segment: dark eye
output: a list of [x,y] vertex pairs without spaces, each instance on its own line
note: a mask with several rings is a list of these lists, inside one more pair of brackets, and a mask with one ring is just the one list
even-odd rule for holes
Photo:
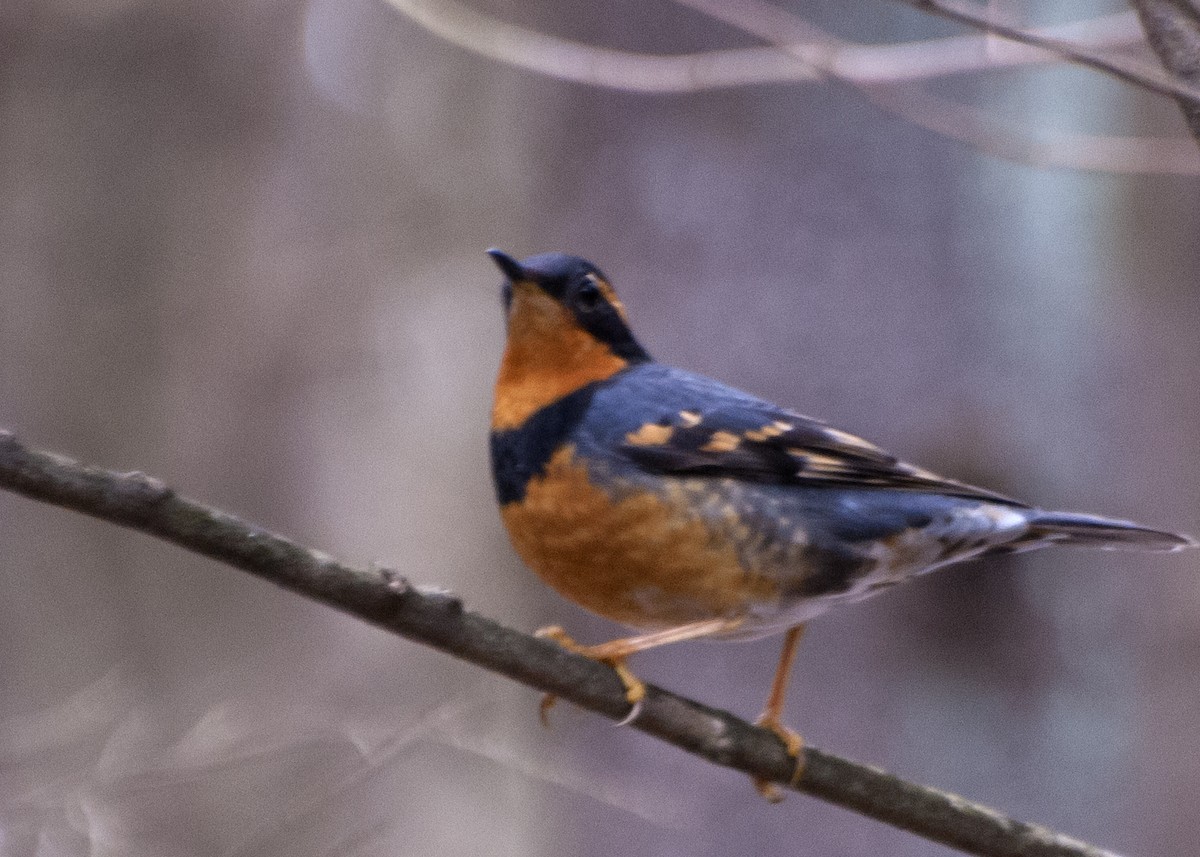
[[603,301],[603,297],[599,288],[596,283],[590,280],[587,280],[580,284],[576,291],[575,298],[575,303],[578,308],[583,311],[592,311],[598,308]]

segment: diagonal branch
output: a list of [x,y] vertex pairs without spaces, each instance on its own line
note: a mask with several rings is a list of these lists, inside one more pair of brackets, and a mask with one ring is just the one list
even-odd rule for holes
[[[8,432],[0,431],[0,488],[143,532],[238,568],[422,644],[428,645],[616,720],[627,714],[623,687],[610,668],[469,611],[451,593],[412,586],[394,570],[366,571],[345,566],[328,556],[179,495],[157,479],[138,472],[122,474],[78,463],[60,455],[29,449]],[[1116,857],[1108,852],[1040,826],[1017,821],[955,795],[913,783],[810,747],[804,748],[803,773],[796,789],[928,838],[985,857]],[[783,784],[792,776],[793,764],[776,735],[726,713],[652,686],[633,727],[717,764]]]
[[1197,98],[1196,81],[1175,78],[1138,62],[1059,39],[1046,37],[999,20],[977,6],[960,0],[897,0],[895,1],[1016,43],[1043,49],[1068,61],[1112,76],[1127,83],[1153,93],[1175,97]]

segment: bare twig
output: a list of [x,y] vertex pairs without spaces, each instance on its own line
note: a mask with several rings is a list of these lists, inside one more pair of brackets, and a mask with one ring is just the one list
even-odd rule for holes
[[1097,70],[1150,92],[1174,97],[1183,96],[1195,98],[1200,96],[1200,89],[1192,82],[1175,78],[1143,64],[1119,56],[1104,54],[1085,46],[1042,35],[996,19],[978,6],[958,0],[896,0],[901,3],[1017,43],[1044,49],[1070,62]]
[[[1018,129],[986,110],[942,98],[915,86],[896,85],[923,76],[969,70],[965,58],[972,56],[996,69],[1014,63],[1014,59],[1056,61],[1062,57],[1040,47],[1012,42],[1000,53],[986,49],[980,37],[963,37],[877,46],[857,46],[839,39],[789,11],[762,0],[675,0],[769,43],[807,63],[820,45],[826,46],[821,69],[857,88],[869,101],[917,126],[960,141],[993,156],[1042,167],[1061,167],[1112,172],[1194,174],[1200,171],[1200,161],[1189,141],[1181,138],[1058,133],[1037,135]],[[1130,31],[1135,21],[1134,13],[1121,13],[1054,27],[1029,30],[1023,34],[1039,43],[1075,43],[1076,50],[1097,49],[1143,39]],[[848,73],[858,65],[873,67],[880,73],[877,81]],[[847,58],[866,51],[878,52],[852,63]],[[797,45],[808,45],[808,56],[795,54]]]
[[[983,36],[971,35],[880,45],[857,44],[829,35],[788,10],[760,0],[680,0],[676,1],[772,43],[768,46],[667,55],[636,53],[581,43],[505,22],[454,0],[386,0],[401,14],[443,39],[488,58],[555,78],[591,85],[645,93],[683,93],[772,82],[811,83],[834,78],[857,88],[875,104],[921,127],[963,142],[987,153],[1023,163],[1090,170],[1190,174],[1200,173],[1200,160],[1188,140],[1168,137],[1066,134],[1030,135],[977,108],[953,103],[913,90],[912,82],[953,74],[1063,62],[1065,52],[1087,58],[1096,65],[1108,62],[1108,50],[1142,41],[1134,14],[1127,12],[1028,30],[1006,27],[1021,36],[1002,51],[990,50]],[[1159,70],[1113,58],[1114,67],[1132,79],[1144,75],[1156,88],[1187,85],[1165,77]],[[963,21],[987,32],[997,33],[1000,26],[977,21]]]
[[1178,94],[1177,99],[1194,137],[1200,144],[1200,97],[1193,93],[1200,87],[1200,7],[1192,0],[1132,0],[1149,42],[1166,68],[1181,80],[1191,85],[1193,89],[1192,94]]
[[[835,38],[788,11],[763,2],[720,4],[710,0],[683,0],[679,2],[771,42],[771,47],[715,50],[673,55],[645,54],[590,45],[509,23],[453,0],[385,0],[400,13],[445,40],[491,59],[557,78],[593,85],[642,92],[691,92],[761,83],[813,81],[831,77],[857,85],[894,83],[975,71],[1049,64],[1084,55],[1099,65],[1105,61],[1101,50],[1133,43],[1141,38],[1133,14],[1122,13],[1020,32],[1019,43],[1000,54],[989,50],[978,36],[960,36],[882,45],[860,44]],[[1135,79],[1144,73],[1149,87],[1172,92],[1172,81],[1157,69],[1116,61],[1122,72]]]
[[674,0],[678,4],[692,8],[748,34],[752,34],[790,53],[800,48],[796,56],[804,60],[823,47],[829,60],[820,67],[832,76],[851,84],[889,84],[969,72],[1061,63],[1065,58],[1057,46],[1066,45],[1101,56],[1099,52],[1141,43],[1144,37],[1133,12],[1122,12],[1026,30],[1020,42],[1007,42],[1003,51],[997,51],[985,38],[976,34],[883,44],[860,44],[838,38],[791,11],[763,0]]
[[[460,600],[449,593],[412,586],[396,572],[356,570],[325,555],[179,495],[158,480],[140,473],[117,473],[23,446],[11,433],[0,431],[0,487],[149,534],[228,564],[391,631],[617,720],[628,714],[623,687],[611,669],[546,641],[512,630],[464,608]],[[910,783],[878,770],[806,746],[798,790],[937,841],[984,857],[1116,857],[1108,852],[1037,825],[1016,821],[952,794]],[[731,715],[652,686],[633,727],[715,763],[784,784],[793,774],[793,762],[776,736]]]

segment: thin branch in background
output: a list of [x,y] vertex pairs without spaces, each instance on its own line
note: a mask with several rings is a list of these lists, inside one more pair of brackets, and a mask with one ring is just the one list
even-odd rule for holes
[[[828,72],[855,87],[877,106],[917,126],[964,143],[995,157],[1042,167],[1058,167],[1118,173],[1155,173],[1200,174],[1200,160],[1190,142],[1182,138],[1134,137],[1111,135],[1031,134],[1017,130],[988,111],[941,98],[914,86],[874,85],[837,74],[838,64],[831,59]],[[771,41],[780,49],[791,52],[791,45],[804,41],[831,45],[832,57],[847,44],[788,11],[761,0],[676,0],[678,4],[688,6],[749,34]],[[1047,40],[1071,39],[1093,48],[1144,41],[1134,13],[1122,13],[1031,32]],[[921,56],[925,45],[938,45],[939,60],[925,59],[925,68],[953,69],[952,56],[971,49],[978,58],[996,56],[978,36],[883,46],[898,68],[909,58]],[[998,58],[997,66],[1016,57],[1060,60],[1047,50],[1014,43]],[[898,74],[891,82],[908,79]]]
[[[1189,141],[1181,138],[1129,137],[1114,135],[1028,135],[981,110],[899,88],[896,84],[962,73],[1060,63],[1064,56],[1052,46],[1071,43],[1075,52],[1103,59],[1099,51],[1141,42],[1143,37],[1131,12],[1025,31],[1023,41],[997,53],[982,36],[961,36],[888,45],[863,45],[837,39],[790,12],[758,0],[715,4],[712,0],[676,0],[680,3],[771,42],[772,46],[670,55],[650,55],[591,46],[504,22],[452,0],[386,0],[395,9],[439,37],[475,53],[537,73],[584,84],[648,93],[681,93],[774,82],[811,83],[834,78],[856,87],[875,104],[935,133],[957,139],[987,153],[1024,163],[1111,172],[1200,174],[1200,163]],[[1141,69],[1161,84],[1158,70]],[[1124,72],[1136,76],[1138,66]]]
[[828,74],[850,84],[892,83],[986,70],[1061,64],[1065,58],[1047,45],[1068,44],[1094,52],[1141,44],[1145,39],[1134,12],[1122,12],[1029,30],[1032,43],[1006,43],[1004,51],[998,51],[984,38],[974,35],[957,36],[877,45],[860,44],[843,40],[820,28],[791,11],[761,0],[675,0],[676,4],[691,8],[742,32],[756,36],[784,51],[798,50],[796,57],[812,62],[812,51],[824,47],[831,60],[817,65]]
[[[409,639],[440,650],[618,721],[628,714],[623,685],[610,668],[546,641],[505,627],[481,615],[465,610],[459,598],[443,591],[414,587],[393,570],[366,571],[343,565],[332,558],[175,493],[162,482],[141,473],[117,473],[23,446],[10,432],[0,431],[0,488],[139,531],[232,566]],[[993,810],[948,793],[904,781],[892,775],[810,747],[803,748],[803,776],[793,788],[927,838],[984,857],[1116,857],[1111,853],[1037,825],[1015,821]],[[791,779],[795,764],[775,734],[718,710],[652,686],[632,727],[715,763],[781,784]]]
[[1011,41],[1046,50],[1069,62],[1091,68],[1153,93],[1174,97],[1181,96],[1200,98],[1200,89],[1190,82],[1178,79],[1146,65],[1117,55],[1103,54],[1082,45],[1046,36],[1003,21],[976,5],[958,0],[893,0],[899,3],[927,12]]
[[[988,49],[986,40],[976,36],[958,36],[886,45],[859,44],[835,38],[790,12],[761,2],[714,3],[710,0],[675,0],[679,3],[772,43],[769,47],[715,50],[673,55],[655,55],[597,47],[508,23],[453,0],[386,0],[394,9],[446,41],[494,60],[564,80],[631,91],[677,93],[773,82],[801,82],[835,78],[855,85],[890,83],[987,70],[1059,63],[1064,57],[1049,48],[1019,44],[999,55]],[[1030,31],[1030,37],[1055,45],[1072,38],[1093,51],[1139,43],[1143,37],[1134,14],[1126,12]],[[1147,74],[1162,76],[1149,68]]]
[[[1200,7],[1190,0],[1132,0],[1150,44],[1165,67],[1181,80],[1192,85],[1193,89],[1200,86]],[[1195,139],[1200,144],[1200,98],[1193,94],[1178,94],[1177,99]]]
[[767,82],[817,80],[820,74],[813,68],[802,65],[772,48],[733,49],[672,56],[650,55],[590,46],[505,22],[452,0],[386,0],[401,14],[448,42],[494,60],[556,78],[596,86],[650,93],[681,93]]

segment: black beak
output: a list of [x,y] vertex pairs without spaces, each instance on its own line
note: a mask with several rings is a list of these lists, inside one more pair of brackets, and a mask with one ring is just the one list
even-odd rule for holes
[[529,279],[529,275],[525,271],[517,260],[500,250],[492,247],[486,251],[510,282],[516,282]]

